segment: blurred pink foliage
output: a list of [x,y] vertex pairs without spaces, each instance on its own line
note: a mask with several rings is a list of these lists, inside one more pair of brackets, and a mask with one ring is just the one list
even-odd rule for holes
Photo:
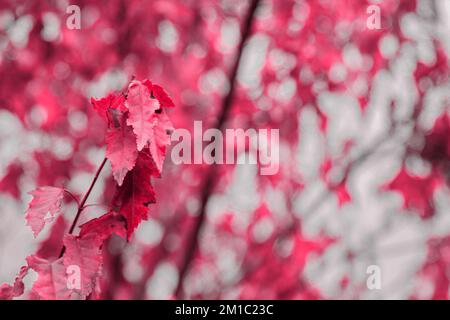
[[[199,299],[309,299],[363,297],[365,280],[353,280],[350,266],[336,281],[337,290],[327,295],[305,274],[309,265],[335,247],[340,248],[345,264],[351,266],[359,254],[331,228],[323,228],[313,236],[304,227],[330,195],[338,204],[332,214],[339,217],[340,211],[355,203],[355,187],[349,183],[359,166],[374,154],[405,125],[410,125],[399,167],[377,190],[381,195],[393,191],[403,198],[406,211],[422,217],[421,224],[433,218],[436,210],[434,195],[437,188],[449,186],[450,127],[447,98],[431,128],[426,129],[420,124],[429,91],[449,83],[448,52],[438,36],[430,35],[435,60],[426,63],[418,58],[410,68],[416,97],[406,116],[400,117],[403,100],[381,91],[382,100],[388,103],[389,129],[371,144],[362,144],[357,133],[334,142],[332,135],[333,110],[322,108],[320,98],[322,93],[351,96],[357,103],[361,136],[375,100],[376,84],[383,72],[394,72],[394,60],[404,60],[400,49],[390,56],[381,49],[384,40],[394,38],[398,48],[412,46],[418,41],[405,33],[401,20],[418,10],[418,0],[387,0],[377,3],[382,13],[380,31],[366,28],[368,0],[322,1],[228,0],[76,1],[81,10],[81,30],[66,28],[68,2],[60,1],[35,1],[23,2],[2,0],[0,4],[2,15],[0,31],[0,107],[20,119],[24,131],[39,135],[40,143],[2,164],[4,174],[0,181],[0,191],[23,203],[22,195],[32,190],[21,190],[20,180],[32,181],[32,185],[65,188],[77,173],[93,175],[100,164],[92,160],[92,152],[127,133],[125,122],[114,129],[107,109],[116,109],[123,117],[122,98],[133,79],[148,79],[161,85],[147,83],[148,89],[167,114],[155,115],[163,123],[162,117],[169,117],[175,128],[184,128],[192,132],[194,120],[202,120],[204,127],[280,129],[280,167],[277,175],[242,178],[256,182],[252,190],[239,189],[239,201],[251,204],[239,206],[228,199],[241,172],[234,165],[174,164],[168,158],[162,167],[168,141],[154,140],[159,149],[148,150],[138,143],[134,156],[125,163],[116,143],[108,146],[107,155],[113,154],[112,175],[100,176],[98,203],[106,207],[113,203],[126,218],[126,224],[109,211],[93,206],[91,219],[81,217],[73,237],[65,237],[74,218],[75,212],[66,212],[52,223],[46,239],[39,238],[40,245],[28,265],[40,275],[34,286],[46,294],[24,293],[28,298],[70,298],[67,287],[52,293],[45,292],[48,281],[61,282],[47,278],[61,271],[60,250],[64,245],[71,248],[71,261],[83,260],[73,252],[89,255],[87,270],[97,270],[102,263],[102,273],[90,288],[90,280],[82,279],[81,297],[92,299],[194,298]],[[449,278],[448,235],[428,240],[428,255],[413,276],[431,281],[434,290],[426,298],[449,299]],[[309,127],[302,127],[300,117],[305,111],[314,113],[325,150],[314,180],[298,168],[298,146]],[[297,207],[295,203],[315,181],[320,181],[326,187],[308,206]],[[0,298],[11,298],[23,294],[21,270],[16,284],[0,286]],[[408,160],[414,157],[431,166],[427,173],[419,175],[409,171]],[[94,240],[104,243],[101,255],[83,241],[93,234],[102,234]],[[26,29],[26,41],[19,41],[11,35],[18,24]],[[58,152],[54,143],[61,140],[70,147],[64,153]],[[128,115],[128,134],[140,135]],[[273,206],[268,194],[282,194]],[[153,193],[149,178],[159,176]],[[57,23],[57,35],[50,33],[52,23]],[[65,197],[63,208],[75,200]],[[138,197],[139,206],[127,208]],[[105,234],[98,227],[98,223],[110,231]],[[408,298],[422,298],[413,291]],[[157,295],[151,286],[162,288]],[[98,217],[94,226],[87,221]],[[348,59],[347,52],[358,52]],[[133,169],[137,175],[126,174]]]

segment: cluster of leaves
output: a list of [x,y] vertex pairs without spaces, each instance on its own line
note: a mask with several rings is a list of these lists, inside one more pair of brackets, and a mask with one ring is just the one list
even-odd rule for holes
[[[119,95],[111,94],[104,98],[91,100],[93,107],[108,124],[108,130],[106,136],[106,158],[110,161],[113,175],[116,182],[116,190],[110,207],[110,211],[81,225],[78,236],[72,234],[90,192],[106,160],[102,164],[92,184],[81,202],[74,198],[78,204],[78,211],[73,224],[68,233],[63,236],[63,246],[58,256],[54,256],[43,247],[34,255],[27,257],[27,266],[22,267],[13,285],[4,284],[0,288],[0,299],[11,299],[24,293],[23,279],[30,268],[37,272],[38,277],[33,286],[30,296],[37,299],[68,299],[77,295],[84,299],[93,294],[100,294],[99,279],[102,268],[102,244],[113,234],[129,239],[142,220],[148,219],[148,206],[156,201],[155,194],[151,182],[152,177],[160,177],[167,147],[170,143],[170,137],[173,127],[165,111],[165,107],[174,107],[172,100],[160,86],[152,84],[149,80],[142,81],[132,80],[125,93]],[[56,217],[60,215],[65,195],[73,195],[68,191],[59,187],[45,186],[38,188],[30,193],[33,197],[26,212],[25,218],[36,238],[47,223],[54,221]],[[77,272],[72,276],[80,278],[70,279],[71,272]]]

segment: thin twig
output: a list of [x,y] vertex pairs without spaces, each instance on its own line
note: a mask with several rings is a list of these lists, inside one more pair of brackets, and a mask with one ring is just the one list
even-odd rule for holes
[[[104,158],[95,175],[92,181],[88,190],[81,201],[78,206],[77,213],[75,217],[69,230],[69,234],[72,234],[75,228],[83,210],[85,208],[85,204],[102,170],[106,163],[107,159],[108,158]],[[60,259],[63,255],[65,251],[65,247],[64,245],[60,253],[59,257]]]
[[105,204],[99,204],[95,203],[93,204],[88,204],[84,206],[84,210],[85,209],[89,207],[105,207]]

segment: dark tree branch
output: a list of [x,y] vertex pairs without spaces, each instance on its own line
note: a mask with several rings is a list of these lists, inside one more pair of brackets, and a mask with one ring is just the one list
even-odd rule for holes
[[[183,283],[192,261],[198,248],[200,232],[205,221],[206,211],[206,206],[214,185],[215,173],[215,165],[213,165],[207,172],[204,184],[202,189],[200,213],[196,220],[189,238],[188,237],[186,252],[185,256],[180,267],[179,281],[174,295],[179,299],[183,293],[182,289]],[[228,117],[232,104],[235,92],[236,84],[236,80],[241,59],[246,42],[250,34],[254,20],[256,11],[260,0],[251,0],[242,28],[242,33],[241,40],[238,47],[235,61],[232,67],[229,79],[230,88],[228,93],[223,100],[221,106],[220,113],[215,127],[222,131]]]

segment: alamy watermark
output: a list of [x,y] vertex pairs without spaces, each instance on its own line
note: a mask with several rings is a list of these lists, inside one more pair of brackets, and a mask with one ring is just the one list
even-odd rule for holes
[[226,129],[224,135],[220,129],[211,128],[203,131],[202,121],[194,121],[193,138],[190,131],[186,129],[175,129],[171,136],[173,147],[171,153],[171,160],[175,164],[259,164],[260,172],[261,175],[275,175],[279,169],[279,129]]
[[66,27],[71,30],[75,30],[73,29],[80,30],[81,28],[81,10],[79,6],[77,5],[69,5],[66,9],[66,14],[70,14],[69,15],[66,20]]
[[67,280],[66,284],[68,289],[73,290],[80,290],[81,288],[81,270],[79,266],[77,265],[69,265],[66,269]]
[[[380,30],[381,28],[381,8],[380,6],[376,4],[372,4],[367,7],[366,12],[368,16],[366,21],[366,25],[369,30]],[[376,0],[372,2],[380,2],[380,0]]]
[[366,272],[369,276],[368,276],[366,281],[366,285],[369,290],[380,290],[381,288],[381,268],[377,265],[371,265],[367,267]]

